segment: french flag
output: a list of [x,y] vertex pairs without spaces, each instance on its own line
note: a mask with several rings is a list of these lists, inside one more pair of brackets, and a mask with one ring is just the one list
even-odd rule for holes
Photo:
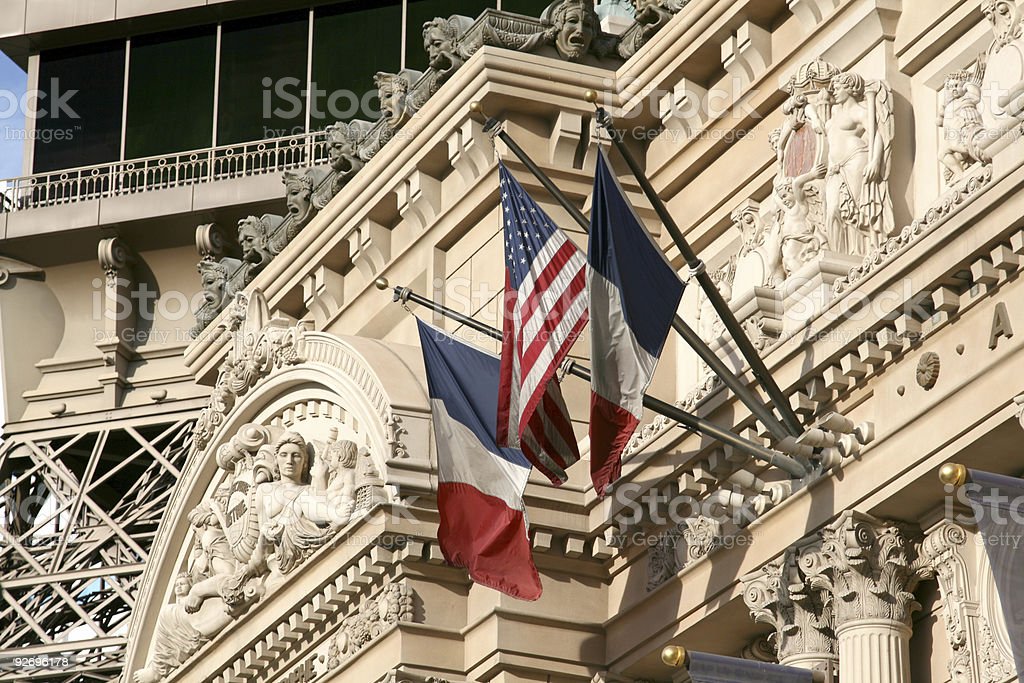
[[590,299],[592,384],[590,427],[591,477],[598,495],[603,496],[606,489],[621,474],[621,454],[642,417],[644,393],[650,383],[682,295],[684,286],[657,246],[652,241],[624,194],[602,151],[597,161],[588,252],[588,287]]
[[522,600],[537,600],[542,592],[540,578],[533,561],[528,535],[523,495],[532,466],[520,450],[497,447],[496,438],[497,395],[500,367],[499,359],[453,338],[441,330],[417,320],[427,377],[438,463],[438,507],[440,515],[438,538],[445,559],[452,565],[466,568],[473,581]]

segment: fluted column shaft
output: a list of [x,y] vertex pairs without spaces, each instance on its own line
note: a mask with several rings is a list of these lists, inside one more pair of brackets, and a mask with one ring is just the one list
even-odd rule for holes
[[909,654],[909,640],[913,631],[904,623],[888,619],[865,619],[851,621],[837,627],[839,656],[843,683],[910,683]]
[[839,659],[837,655],[828,653],[812,653],[799,654],[781,659],[779,663],[786,666],[814,671],[824,672],[826,676],[825,683],[833,683],[836,679],[834,674],[838,669]]

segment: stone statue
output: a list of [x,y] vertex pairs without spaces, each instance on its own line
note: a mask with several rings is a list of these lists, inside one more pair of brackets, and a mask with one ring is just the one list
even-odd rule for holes
[[192,335],[196,336],[211,323],[232,299],[234,295],[233,289],[230,285],[230,274],[241,264],[237,259],[225,258],[220,261],[204,260],[199,262],[197,269],[200,273],[204,305],[195,313],[197,322],[192,331]]
[[879,246],[895,229],[891,198],[888,189],[893,128],[892,96],[888,86],[878,81],[867,83],[858,74],[846,72],[833,76],[830,87],[832,105],[825,129],[828,147],[828,166],[825,181],[825,231],[831,251],[865,256]]
[[638,22],[644,25],[651,35],[657,31],[685,6],[690,0],[631,0],[636,10],[636,18]]
[[[781,256],[781,268],[787,278],[816,256],[828,245],[827,238],[810,219],[810,206],[807,187],[810,181],[825,176],[825,166],[819,164],[809,172],[791,179],[777,177],[774,183],[774,193],[778,207],[777,229],[765,238],[768,249],[773,249],[777,243]],[[776,263],[770,262],[768,267],[774,267]],[[773,279],[778,283],[777,274]]]
[[354,442],[337,439],[337,428],[333,428],[319,458],[314,444],[295,432],[285,432],[272,442],[270,428],[250,423],[216,451],[217,466],[228,473],[228,478],[188,514],[194,538],[187,569],[174,580],[175,601],[160,610],[152,652],[145,668],[134,673],[134,683],[157,683],[187,660],[199,647],[216,636],[268,592],[274,590],[294,570],[350,520],[356,502],[358,448]]
[[197,536],[189,561],[189,570],[178,575],[174,582],[175,603],[163,606],[158,616],[153,650],[146,666],[133,674],[133,683],[157,683],[182,664],[203,645],[221,632],[244,611],[247,606],[263,594],[259,584],[238,580],[239,565],[231,552],[220,517],[213,507],[204,503],[189,513],[189,520]]
[[435,71],[430,92],[434,92],[462,66],[470,55],[469,51],[460,48],[458,40],[474,23],[473,19],[465,16],[454,15],[446,19],[438,17],[423,24],[423,45],[428,57],[428,65]]
[[571,61],[580,61],[590,50],[592,44],[599,31],[600,22],[591,0],[563,0],[544,11],[550,18],[551,26],[547,34],[549,39],[554,45],[559,55],[564,59]]
[[980,90],[982,97],[980,109],[987,135],[978,139],[979,143],[986,148],[994,145],[1001,140],[1007,142],[1013,139],[1013,134],[1024,122],[1024,27],[1020,10],[1013,0],[982,0],[981,9],[992,27],[993,41],[986,52],[979,57],[980,67],[984,69]]
[[249,216],[240,220],[238,224],[238,239],[242,252],[242,259],[246,269],[242,283],[247,284],[253,280],[257,274],[263,270],[284,245],[284,237],[275,235],[276,228],[283,222],[283,217],[269,214],[265,214],[261,217]]
[[329,196],[322,198],[317,195],[314,196],[314,203],[324,204],[345,185],[365,164],[358,154],[357,147],[359,141],[371,124],[360,121],[355,121],[348,123],[340,122],[329,126],[325,129],[327,134],[328,154],[329,165],[336,175]]
[[893,135],[893,99],[889,87],[881,81],[866,81],[858,74],[840,71],[836,66],[820,59],[801,65],[782,88],[789,96],[782,105],[783,123],[767,137],[776,158],[776,172],[770,196],[760,203],[747,199],[731,216],[743,236],[736,263],[736,296],[742,298],[755,287],[777,287],[810,261],[823,258],[826,252],[833,252],[835,258],[869,255],[896,231],[892,202],[888,185]]
[[273,465],[276,471],[271,481],[262,482],[256,487],[254,504],[261,536],[249,561],[248,571],[254,576],[268,569],[274,574],[285,575],[303,561],[350,519],[355,503],[352,493],[352,484],[345,486],[343,476],[336,487],[331,488],[325,478],[330,469],[327,463],[315,459],[310,444],[297,432],[285,432],[273,446]]
[[986,164],[991,162],[991,157],[982,147],[985,131],[980,109],[981,95],[981,82],[985,67],[979,60],[973,74],[960,70],[951,73],[945,78],[943,112],[937,124],[943,129],[939,149],[939,157],[944,169],[945,180],[949,185],[962,177],[968,167],[976,163]]
[[307,168],[303,172],[285,171],[282,176],[282,181],[285,187],[285,201],[290,221],[287,231],[287,241],[290,242],[309,221],[322,206],[317,206],[313,200],[314,192],[325,180],[328,174],[324,168]]
[[382,115],[388,126],[394,129],[401,127],[410,119],[418,108],[408,101],[408,96],[413,85],[423,76],[422,72],[410,69],[404,69],[396,73],[378,72],[374,77],[374,81],[377,86]]

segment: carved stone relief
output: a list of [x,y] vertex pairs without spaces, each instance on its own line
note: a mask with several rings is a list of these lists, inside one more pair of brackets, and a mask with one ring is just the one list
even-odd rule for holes
[[950,72],[944,82],[936,124],[941,130],[937,154],[944,181],[948,187],[924,213],[894,236],[878,245],[866,255],[863,264],[852,269],[848,277],[835,281],[834,286],[837,293],[844,291],[957,210],[992,181],[992,157],[1021,135],[1024,122],[1024,28],[1021,11],[1013,0],[982,0],[980,7],[991,27],[993,39],[988,49],[977,57],[973,64]]
[[685,521],[659,535],[658,542],[651,547],[648,554],[648,579],[647,590],[651,591],[672,578],[688,565],[708,555],[720,546],[722,530],[721,524],[715,520],[708,517],[700,516]]
[[986,52],[979,57],[979,63],[983,65],[984,74],[981,80],[981,91],[984,95],[980,109],[986,132],[979,140],[983,147],[1000,147],[1019,133],[1019,128],[1024,119],[1024,29],[1021,12],[1014,0],[982,0],[981,9],[992,28],[993,40]]
[[882,81],[867,81],[855,73],[846,73],[821,60],[802,66],[784,87],[789,96],[783,108],[786,119],[775,140],[778,171],[773,185],[774,217],[783,271],[789,276],[824,250],[864,256],[883,242],[895,228],[888,188],[893,127],[893,107],[891,89]]
[[340,628],[330,641],[325,664],[328,670],[336,669],[347,659],[365,647],[382,634],[385,629],[400,622],[408,622],[413,620],[414,612],[413,595],[408,586],[400,583],[387,584],[374,598],[364,598],[359,607],[344,619]]
[[[217,450],[216,461],[222,476],[207,498],[187,514],[192,527],[191,550],[181,574],[175,580],[175,602],[162,608],[147,666],[134,674],[135,683],[148,683],[161,680],[266,595],[275,591],[317,550],[326,544],[357,513],[380,499],[381,482],[364,450],[351,440],[339,438],[339,431],[351,429],[327,415],[318,420],[306,420],[287,430],[276,424],[247,424]],[[385,596],[396,595],[373,604],[381,623],[410,608],[396,585]],[[323,439],[304,435],[297,428],[310,435],[327,433]],[[362,505],[356,501],[362,488]]]
[[818,557],[812,554],[800,555],[798,548],[790,548],[783,556],[766,565],[758,572],[743,577],[745,601],[755,622],[771,625],[775,630],[771,642],[777,651],[778,661],[785,664],[797,659],[805,660],[816,659],[826,664],[837,662],[837,651],[834,627],[832,597],[822,584],[812,581],[808,576],[814,576],[818,570],[809,560]]

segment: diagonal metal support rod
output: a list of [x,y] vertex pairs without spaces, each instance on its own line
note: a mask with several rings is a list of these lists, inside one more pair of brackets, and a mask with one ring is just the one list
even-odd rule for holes
[[[792,435],[788,426],[781,423],[756,393],[746,386],[693,329],[680,316],[675,315],[672,324],[673,328],[723,382],[748,408],[765,426],[776,439],[781,441],[791,436],[797,436],[803,432],[799,429]],[[590,225],[587,218],[554,184],[507,132],[501,128],[501,122],[489,117],[484,125],[484,131],[501,139],[509,149],[526,167],[569,214],[584,231],[589,233]]]
[[[691,430],[700,433],[729,445],[760,461],[776,467],[800,479],[809,472],[800,462],[793,458],[743,438],[722,427],[654,397],[644,394],[643,406],[679,423]],[[394,302],[406,303],[411,301],[499,341],[504,339],[501,331],[416,293],[411,288],[395,286],[393,290]],[[567,367],[567,372],[588,382],[592,379],[590,370],[572,360]],[[385,278],[378,278],[375,285],[384,292],[391,286]]]
[[597,93],[589,90],[584,97],[595,105],[598,124],[608,132],[611,141],[625,161],[685,260],[691,272],[696,278],[755,376],[774,404],[791,436],[796,437],[802,435],[803,429],[799,420],[781,389],[773,377],[708,273],[704,264],[691,247],[665,205],[623,140],[607,111],[597,104]]

